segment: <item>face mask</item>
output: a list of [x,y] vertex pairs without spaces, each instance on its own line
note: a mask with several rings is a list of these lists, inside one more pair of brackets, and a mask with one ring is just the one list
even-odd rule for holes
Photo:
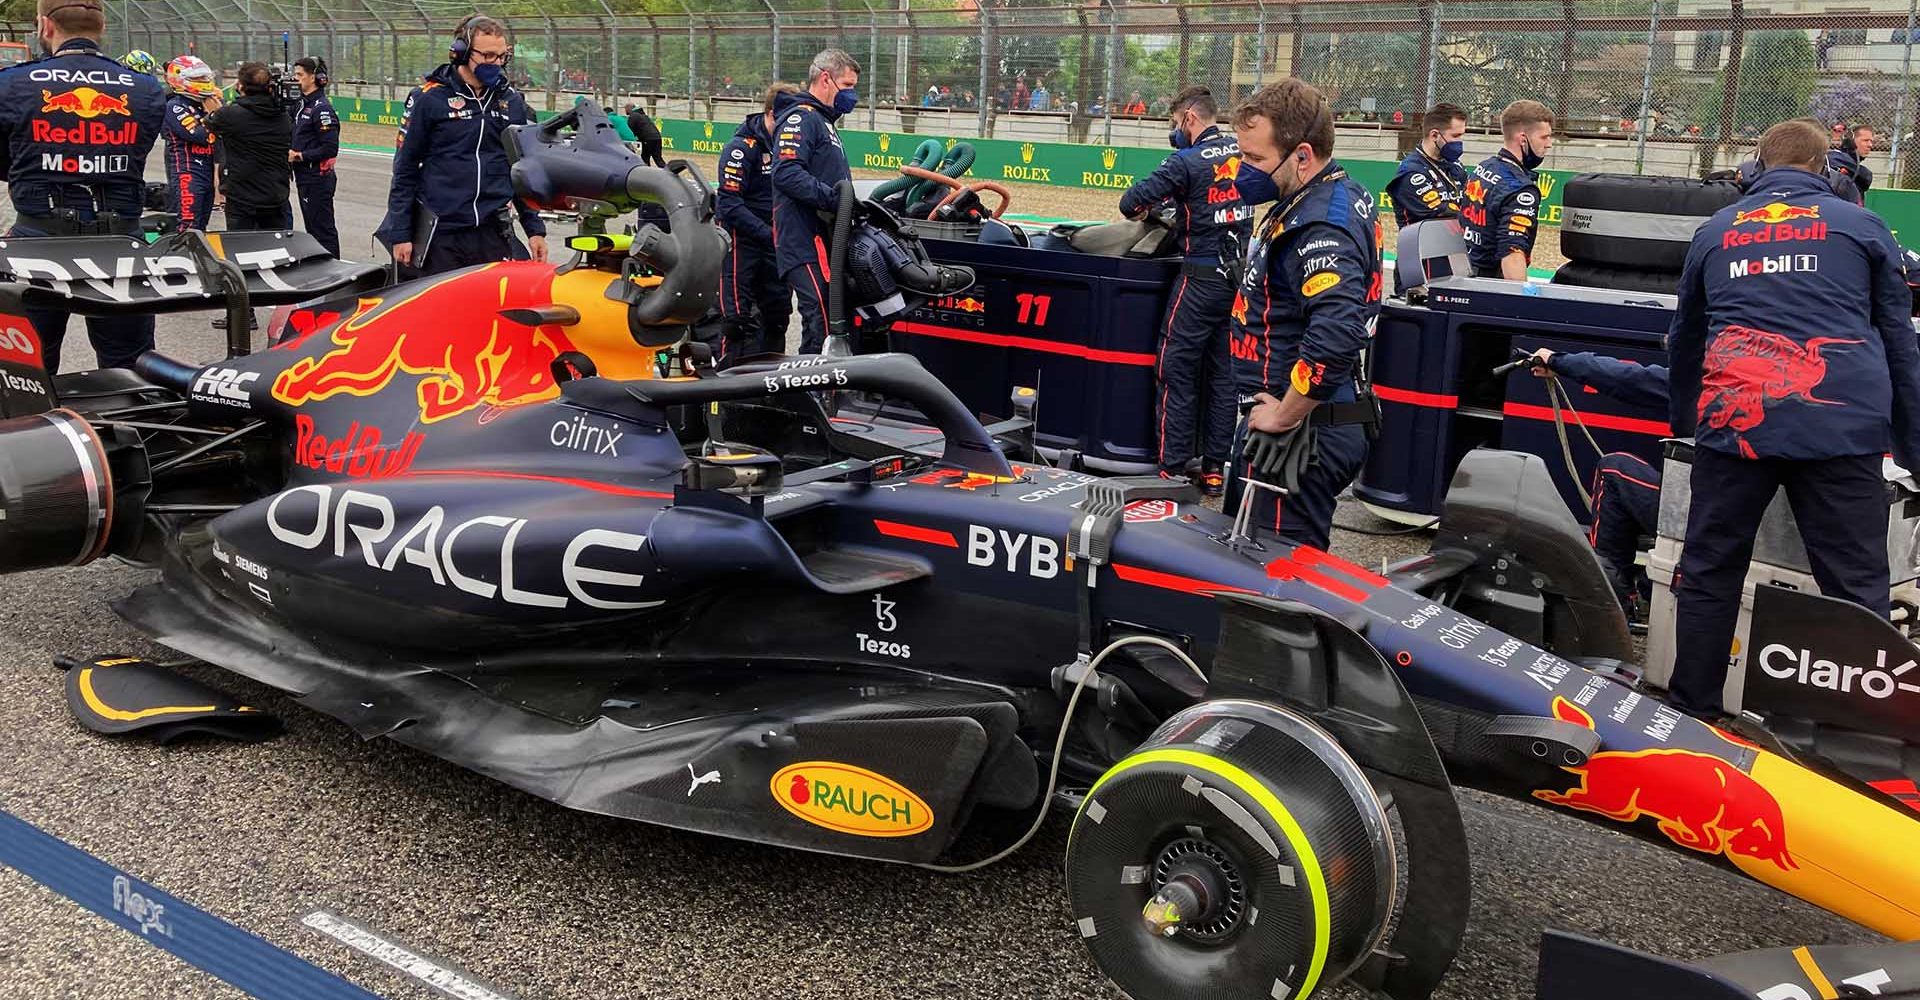
[[473,65],[473,74],[482,86],[489,89],[498,85],[504,81],[505,75],[504,67],[491,63]]
[[856,107],[858,103],[858,94],[856,88],[843,88],[836,93],[833,104],[833,109],[836,115],[844,116],[851,113]]
[[1170,146],[1176,150],[1182,150],[1190,147],[1193,143],[1184,128],[1174,127],[1169,133],[1168,137]]
[[1534,170],[1543,163],[1544,157],[1535,151],[1531,142],[1530,138],[1523,138],[1523,149],[1521,159],[1522,167],[1528,170]]
[[1459,139],[1441,144],[1439,155],[1442,160],[1449,162],[1457,162],[1464,153],[1464,142]]

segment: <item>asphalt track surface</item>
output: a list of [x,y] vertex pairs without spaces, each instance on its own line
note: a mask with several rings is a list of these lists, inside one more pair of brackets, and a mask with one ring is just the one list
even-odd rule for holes
[[[1118,998],[1093,966],[1074,933],[1059,872],[1067,824],[1057,815],[1034,844],[1002,865],[962,877],[782,850],[572,813],[385,740],[360,741],[347,728],[254,684],[206,667],[188,670],[285,719],[287,734],[261,746],[196,743],[165,749],[85,733],[67,714],[53,654],[166,654],[111,615],[107,603],[148,579],[148,573],[108,562],[0,579],[0,807],[142,878],[384,996],[422,998],[440,995],[300,925],[301,916],[323,907],[469,972],[518,1000],[541,998]],[[1537,939],[1544,928],[1559,927],[1682,958],[1760,947],[1876,940],[1864,929],[1693,858],[1535,807],[1465,791],[1460,797],[1474,857],[1471,929],[1442,997],[1532,998]],[[0,998],[240,997],[240,992],[158,951],[10,870],[0,868]],[[387,187],[385,158],[342,157],[339,224],[351,257],[377,222]],[[195,361],[217,359],[224,341],[201,313],[160,319],[160,349]],[[1425,548],[1421,537],[1374,538],[1341,531],[1334,550],[1367,565]],[[76,323],[66,351],[69,368],[91,364]],[[1349,503],[1343,521],[1370,520]]]

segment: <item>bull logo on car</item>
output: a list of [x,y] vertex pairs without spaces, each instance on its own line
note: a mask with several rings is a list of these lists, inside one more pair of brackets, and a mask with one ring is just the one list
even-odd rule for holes
[[[1602,751],[1591,756],[1584,764],[1562,769],[1579,777],[1579,784],[1568,791],[1535,790],[1533,796],[1542,801],[1632,824],[1646,817],[1657,820],[1657,830],[1677,845],[1707,854],[1749,857],[1769,863],[1786,872],[1800,867],[1789,852],[1783,812],[1771,792],[1735,764],[1712,754],[1676,748],[1635,751]],[[1594,721],[1587,712],[1562,697],[1554,697],[1554,717],[1593,729]]]
[[[271,395],[282,403],[297,406],[338,395],[371,396],[385,389],[402,372],[421,376],[416,389],[421,421],[432,424],[482,406],[507,407],[556,398],[560,389],[552,374],[552,362],[575,348],[557,326],[530,326],[505,315],[516,305],[546,299],[553,272],[547,268],[495,264],[432,283],[395,302],[375,297],[361,299],[352,315],[332,329],[333,351],[296,361],[277,376]],[[497,276],[497,302],[474,306],[473,291],[489,287],[488,276]]]

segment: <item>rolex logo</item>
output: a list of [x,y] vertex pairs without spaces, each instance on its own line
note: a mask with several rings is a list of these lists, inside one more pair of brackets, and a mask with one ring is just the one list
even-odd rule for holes
[[1035,148],[1032,143],[1028,142],[1021,145],[1020,152],[1021,160],[1023,164],[1030,164],[1033,159]]
[[1111,148],[1107,148],[1102,151],[1101,158],[1102,156],[1103,169],[1110,170],[1114,169],[1117,162],[1117,150]]
[[878,137],[878,146],[881,152],[885,153],[889,151],[890,143],[890,135],[886,133],[881,133]]
[[1549,196],[1554,187],[1555,182],[1553,176],[1542,174],[1538,176],[1536,183],[1539,189],[1540,195],[1543,200]]
[[703,131],[705,138],[711,139],[714,132],[714,127],[713,122],[709,121],[704,123]]

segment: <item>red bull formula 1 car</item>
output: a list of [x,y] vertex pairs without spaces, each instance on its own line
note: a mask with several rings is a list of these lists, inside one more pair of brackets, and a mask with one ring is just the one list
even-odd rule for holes
[[[718,373],[675,345],[706,307],[721,246],[698,182],[638,164],[591,105],[519,134],[516,179],[529,200],[604,215],[658,202],[672,229],[577,237],[572,264],[497,263],[376,291],[372,269],[331,261],[299,234],[190,235],[150,248],[82,240],[15,240],[0,248],[0,570],[20,571],[111,556],[159,566],[160,577],[114,605],[119,614],[172,648],[285,691],[367,736],[385,735],[570,807],[776,845],[948,869],[974,866],[1021,845],[1056,803],[1076,810],[1065,871],[1076,927],[1105,971],[1133,997],[1305,997],[1347,980],[1399,999],[1429,996],[1452,962],[1467,920],[1469,863],[1453,783],[1491,788],[1669,843],[1904,940],[1920,935],[1920,815],[1852,780],[1676,712],[1622,680],[1627,631],[1590,556],[1508,580],[1516,554],[1579,538],[1549,486],[1541,516],[1538,459],[1496,452],[1471,462],[1437,554],[1382,575],[1327,552],[1263,540],[1159,479],[1104,479],[1021,460],[1019,421],[985,426],[908,356],[762,357]],[[1920,962],[1908,945],[1767,952],[1687,967],[1556,936],[1543,954],[1542,996],[1833,997],[1832,982],[1872,983],[1885,995],[1920,984]],[[46,377],[24,306],[58,302],[88,312],[229,306],[238,338],[249,302],[290,303],[268,349],[196,366],[148,354],[137,369]],[[1494,607],[1540,635],[1510,634],[1460,610]]]

